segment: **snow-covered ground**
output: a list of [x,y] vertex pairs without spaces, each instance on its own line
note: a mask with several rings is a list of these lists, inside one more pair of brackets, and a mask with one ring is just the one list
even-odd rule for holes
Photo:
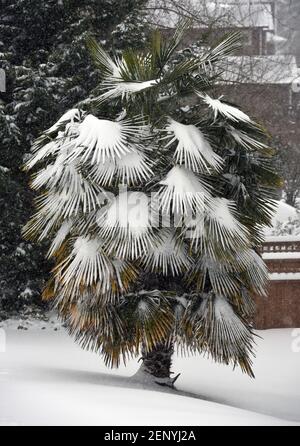
[[[217,365],[202,357],[175,358],[173,370],[182,374],[178,380],[178,391],[144,388],[128,378],[138,369],[137,361],[133,361],[116,371],[107,369],[99,357],[95,354],[81,350],[55,321],[31,323],[9,321],[2,324],[0,335],[3,350],[5,334],[6,338],[5,352],[0,353],[0,424],[8,425],[219,425],[269,425],[300,424],[300,330],[271,330],[258,333],[265,339],[257,339],[257,357],[255,364],[256,379],[252,380],[237,370],[233,371],[225,366]],[[18,325],[26,328],[17,330]]]

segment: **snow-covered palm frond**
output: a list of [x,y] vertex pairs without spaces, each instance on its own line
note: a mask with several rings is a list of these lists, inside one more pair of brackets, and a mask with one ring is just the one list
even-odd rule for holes
[[101,85],[101,89],[106,91],[97,98],[99,103],[112,99],[120,97],[123,99],[128,99],[128,97],[132,95],[149,89],[155,87],[159,84],[160,80],[156,79],[145,81],[133,81],[129,82],[119,78],[112,78],[114,77],[106,79]]
[[[32,146],[31,151],[32,154],[28,161],[24,164],[24,170],[31,170],[35,165],[49,157],[55,156],[63,150],[65,151],[77,134],[78,125],[82,120],[85,115],[85,113],[77,109],[71,109],[62,116],[51,128],[47,130],[38,138],[36,140]],[[51,138],[55,137],[55,139]]]
[[237,315],[232,306],[224,296],[220,295],[203,299],[201,307],[201,319],[199,325],[199,338],[200,344],[206,353],[211,356],[216,361],[228,364],[232,362],[234,366],[239,365],[243,371],[247,373],[251,376],[254,376],[251,367],[253,361],[249,358],[252,354],[253,335],[250,327]]
[[90,164],[99,163],[104,163],[108,159],[121,158],[124,154],[129,153],[134,151],[134,146],[133,142],[140,139],[146,141],[147,135],[147,127],[143,125],[141,118],[137,119],[133,121],[129,120],[125,120],[117,122],[103,119],[99,119],[92,115],[88,115],[78,127],[78,136],[74,141],[74,148],[70,155],[71,160],[79,157],[83,163],[89,160]]
[[238,365],[241,367],[242,371],[253,377],[252,364],[251,356],[253,355],[253,336],[252,329],[240,315],[236,311],[225,296],[212,293],[204,294],[195,301],[190,303],[187,308],[180,328],[184,332],[185,345],[190,348],[193,352],[198,351],[211,357],[217,362],[228,364],[232,363],[234,367]]
[[100,210],[98,214],[97,223],[99,227],[99,233],[104,240],[107,251],[123,258],[128,258],[135,259],[147,254],[149,248],[153,243],[152,227],[153,217],[148,196],[141,192],[122,192],[105,208]]
[[209,284],[213,291],[217,294],[222,294],[231,296],[235,296],[239,294],[241,286],[241,281],[234,266],[228,267],[232,258],[229,255],[227,260],[220,258],[217,259],[208,255],[210,253],[203,254],[204,250],[200,249],[195,260],[186,274],[186,279],[189,284],[197,288],[198,291],[203,292],[205,288]]
[[51,257],[56,253],[63,243],[70,232],[73,224],[73,220],[72,219],[68,219],[63,222],[61,226],[57,231],[46,256]]
[[[102,204],[101,197],[106,194],[102,189],[82,179],[82,181],[75,176],[75,178],[72,177],[70,183],[60,189],[56,188],[52,191],[47,192],[41,195],[35,200],[37,211],[24,227],[23,233],[26,238],[33,237],[40,241],[46,238],[61,225],[62,220],[78,215],[80,213],[88,213],[97,208]],[[68,175],[67,169],[65,174]]]
[[149,161],[145,154],[144,154],[137,149],[114,160],[108,160],[104,163],[95,164],[90,171],[90,175],[91,179],[100,185],[104,186],[109,185],[114,181],[118,181],[122,183],[135,184],[146,180],[150,178],[151,174],[153,174]]
[[207,201],[207,205],[204,212],[197,214],[185,222],[184,233],[185,237],[190,239],[191,246],[196,252],[200,249],[209,258],[220,261],[226,260],[227,255],[239,249],[245,249],[249,244],[248,238],[249,234],[247,228],[238,221],[236,206],[233,201],[218,197],[210,197]]
[[172,119],[170,119],[166,129],[171,135],[168,135],[171,139],[166,146],[167,147],[177,141],[177,146],[174,155],[175,161],[179,164],[183,164],[188,168],[196,172],[203,171],[209,172],[211,168],[219,170],[223,162],[222,158],[214,152],[209,142],[205,138],[202,132],[195,126],[182,124]]
[[186,214],[190,213],[194,208],[199,211],[203,211],[205,205],[205,201],[208,196],[208,186],[202,184],[198,177],[190,170],[178,165],[172,168],[168,173],[165,179],[161,180],[159,184],[162,185],[158,193],[158,195],[160,206],[163,212],[168,212]]
[[121,59],[112,59],[94,39],[89,39],[89,46],[93,57],[102,72],[103,80],[100,86],[100,90],[105,91],[94,100],[100,104],[109,99],[119,98],[126,99],[130,96],[156,86],[160,79],[151,79],[152,69],[151,58],[151,54],[139,54],[131,50],[124,51]]
[[[101,306],[109,304],[116,304],[124,293],[128,292],[129,286],[137,279],[137,270],[134,265],[120,258],[108,257],[104,251],[99,238],[93,238],[95,244],[99,241],[97,254],[98,262],[96,267],[95,252],[91,250],[89,245],[86,245],[92,257],[83,259],[83,251],[80,257],[74,258],[74,253],[75,249],[69,254],[58,264],[54,271],[57,282],[56,299],[56,304],[63,305],[69,302],[73,302],[81,303],[90,307]],[[87,270],[91,271],[97,269],[96,273],[98,274],[98,270],[103,269],[99,273],[101,277],[107,276],[107,280],[97,279],[88,285],[85,279],[79,281],[78,275],[83,269],[83,261],[85,262]],[[92,239],[88,236],[86,237],[79,237],[85,242]],[[78,270],[74,267],[80,262]]]
[[266,294],[266,290],[269,278],[268,275],[268,270],[266,265],[260,255],[256,253],[253,249],[248,249],[238,252],[236,255],[236,261],[245,276],[246,276],[248,284],[257,294],[265,296]]
[[207,271],[209,276],[210,283],[213,291],[217,294],[221,294],[229,296],[236,296],[240,291],[240,282],[238,278],[231,274],[225,269],[215,268]]
[[52,189],[61,184],[62,188],[74,190],[76,193],[77,191],[76,184],[81,183],[82,178],[78,170],[78,165],[74,162],[67,162],[67,158],[70,147],[70,145],[62,145],[59,150],[56,154],[56,158],[53,164],[49,164],[43,169],[39,170],[37,174],[33,175],[33,178],[31,183],[31,187],[37,190],[41,188],[47,187],[48,189]]
[[76,215],[80,212],[87,213],[97,208],[101,203],[100,199],[104,191],[96,185],[84,180],[80,181],[80,176],[74,178],[72,175],[70,184],[61,190],[58,190],[53,192],[49,192],[39,197],[36,201],[38,210],[40,214],[46,221],[53,217],[59,221],[62,218],[67,218],[71,216]]
[[210,200],[207,210],[206,219],[208,223],[207,237],[211,237],[218,242],[223,249],[227,250],[229,241],[235,240],[240,246],[244,246],[247,242],[248,232],[246,228],[238,221],[237,216],[236,206],[234,202],[225,198],[215,197]]
[[116,172],[118,180],[124,183],[125,182],[135,184],[149,179],[153,172],[150,166],[150,162],[146,156],[146,155],[137,150],[127,154],[116,160]]
[[240,121],[248,123],[252,123],[252,122],[249,116],[239,109],[231,105],[227,104],[219,99],[214,99],[210,97],[210,96],[206,94],[204,95],[198,92],[197,91],[197,95],[213,110],[215,119],[217,118],[219,114],[220,114],[226,118],[235,122],[240,122]]
[[156,272],[161,272],[165,275],[171,274],[175,276],[181,273],[190,266],[191,260],[188,254],[187,249],[183,244],[176,239],[176,235],[173,231],[165,230],[160,234],[159,239],[152,248],[151,246],[150,248],[145,261],[145,266]]
[[41,189],[41,188],[46,186],[55,175],[57,172],[55,164],[50,164],[45,167],[45,168],[40,170],[37,174],[33,176],[33,178],[31,182],[31,187],[36,190]]
[[110,302],[112,299],[118,290],[123,293],[128,291],[129,286],[136,280],[138,272],[135,266],[131,263],[123,259],[117,258],[115,257],[111,259],[112,272],[111,277],[111,290],[107,293]]
[[80,284],[88,286],[100,282],[103,290],[108,290],[110,286],[110,262],[103,250],[103,242],[99,237],[94,238],[84,237],[81,236],[76,239],[71,253],[56,268],[56,273],[59,277],[60,282],[65,286],[72,282],[73,289],[78,288]]
[[93,182],[94,182],[102,186],[106,186],[110,185],[115,178],[116,168],[116,162],[115,160],[107,159],[103,164],[102,162],[93,165],[89,172],[89,176]]
[[48,157],[53,155],[57,152],[58,152],[60,148],[60,144],[59,144],[55,141],[50,141],[41,148],[39,146],[37,149],[33,146],[32,150],[33,154],[31,158],[26,162],[25,167],[24,165],[25,170],[29,170],[33,168],[36,164]]
[[69,123],[79,122],[80,121],[82,116],[82,112],[79,109],[75,108],[69,110],[61,116],[57,122],[47,130],[43,133],[48,134],[50,134],[62,129]]
[[39,213],[41,212],[36,212],[26,224],[22,230],[23,237],[27,239],[41,241],[49,237],[49,236],[57,226],[59,219],[58,221],[59,216],[54,214],[45,218],[44,214]]

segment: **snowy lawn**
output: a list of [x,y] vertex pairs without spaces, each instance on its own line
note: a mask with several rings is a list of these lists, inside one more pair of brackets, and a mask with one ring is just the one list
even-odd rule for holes
[[300,352],[293,352],[292,343],[297,347],[297,339],[292,337],[292,330],[271,330],[258,333],[265,339],[258,339],[257,356],[255,363],[256,380],[252,380],[237,370],[233,372],[230,368],[214,364],[201,357],[175,358],[173,371],[183,373],[178,380],[178,391],[145,389],[128,379],[137,369],[137,361],[132,361],[126,368],[122,367],[116,371],[107,370],[97,355],[80,349],[59,325],[40,322],[36,323],[27,330],[16,330],[16,322],[2,323],[6,336],[6,352],[0,353],[0,424],[35,425],[236,425],[300,424]]

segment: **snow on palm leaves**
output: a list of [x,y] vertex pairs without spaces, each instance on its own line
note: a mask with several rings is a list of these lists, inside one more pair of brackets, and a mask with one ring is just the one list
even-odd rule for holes
[[[183,349],[208,353],[216,360],[239,365],[251,375],[251,359],[252,331],[245,314],[249,315],[250,294],[254,292],[263,294],[267,276],[264,264],[252,248],[259,237],[259,227],[270,218],[268,211],[272,208],[271,194],[263,183],[260,187],[256,176],[257,166],[249,171],[255,185],[255,194],[244,183],[236,190],[226,188],[226,174],[239,176],[237,159],[267,147],[264,142],[256,138],[255,123],[239,109],[199,92],[199,88],[208,84],[208,69],[237,45],[236,37],[229,38],[201,57],[175,64],[172,59],[183,31],[183,26],[168,43],[156,32],[151,48],[143,53],[124,52],[121,59],[111,57],[92,39],[89,46],[103,77],[97,104],[110,101],[118,111],[111,119],[97,117],[77,109],[68,112],[35,142],[31,159],[27,162],[26,169],[35,169],[31,186],[42,193],[36,200],[37,211],[24,229],[26,237],[52,240],[48,255],[54,257],[56,265],[45,295],[51,296],[64,319],[83,346],[100,351],[109,365],[118,364],[120,356],[136,355],[142,345],[150,349],[158,342],[174,337]],[[200,108],[204,101],[209,107],[203,107],[201,125],[197,113],[189,119],[178,112],[176,100],[186,86],[192,87]],[[239,196],[239,190],[246,190],[252,208],[259,211],[253,216]],[[148,277],[153,274],[158,278],[158,290],[147,290]],[[177,292],[185,295],[186,306],[179,304]],[[255,202],[261,186],[265,199]],[[220,144],[220,128],[226,136]],[[213,109],[213,122],[209,110]]]

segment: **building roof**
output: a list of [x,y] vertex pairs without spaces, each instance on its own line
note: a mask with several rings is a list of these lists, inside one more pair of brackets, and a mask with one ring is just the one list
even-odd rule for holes
[[223,72],[222,76],[223,80],[230,82],[255,83],[262,84],[290,84],[296,80],[299,76],[299,73],[295,56],[289,55],[270,55],[266,56],[230,56],[223,62],[222,67]]
[[226,2],[222,2],[224,5],[233,26],[238,27],[261,27],[266,28],[270,30],[274,30],[275,26],[273,14],[272,6],[271,2],[260,2],[254,3],[235,1],[230,1]]
[[274,31],[275,25],[272,2],[258,0],[250,3],[249,0],[219,0],[204,2],[200,0],[182,0],[179,6],[171,0],[149,0],[149,6],[154,8],[152,14],[156,24],[163,27],[172,28],[176,26],[182,15],[189,15],[192,17],[198,17],[201,28],[214,22],[214,28],[236,27],[238,28],[261,27]]

